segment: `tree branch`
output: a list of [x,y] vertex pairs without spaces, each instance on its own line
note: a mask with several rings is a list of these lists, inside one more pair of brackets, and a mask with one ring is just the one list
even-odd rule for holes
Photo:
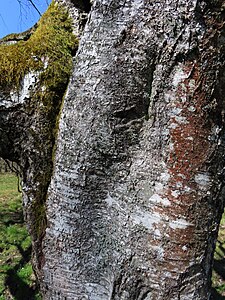
[[[40,16],[43,15],[41,13],[33,1],[34,0],[28,0],[29,4],[30,3]],[[21,0],[17,0],[17,1],[21,7],[22,3]]]
[[42,15],[38,8],[37,7],[32,0],[28,0],[34,8],[38,13],[40,16]]

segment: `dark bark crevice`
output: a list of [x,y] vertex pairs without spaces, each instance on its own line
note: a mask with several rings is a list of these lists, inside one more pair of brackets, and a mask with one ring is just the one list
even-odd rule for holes
[[71,1],[76,8],[80,10],[82,10],[86,13],[89,13],[91,9],[91,7],[92,5],[90,0],[71,0]]

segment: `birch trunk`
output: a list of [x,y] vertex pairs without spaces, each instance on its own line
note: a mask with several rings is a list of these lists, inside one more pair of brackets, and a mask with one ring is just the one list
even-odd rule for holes
[[177,1],[113,0],[94,0],[74,63],[74,70],[66,93],[60,118],[53,172],[46,202],[47,214],[47,226],[41,247],[43,262],[40,269],[41,287],[44,299],[91,300],[178,300],[201,300],[210,299],[210,282],[213,252],[220,219],[224,205],[224,157],[225,153],[224,116],[225,79],[224,66],[224,1],[183,0]]

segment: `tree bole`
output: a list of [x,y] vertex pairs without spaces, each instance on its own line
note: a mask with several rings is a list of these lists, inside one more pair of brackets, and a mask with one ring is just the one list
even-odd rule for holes
[[96,0],[93,4],[81,38],[77,54],[74,60],[73,73],[66,91],[60,116],[53,162],[53,171],[46,199],[46,228],[42,240],[41,248],[43,259],[41,266],[40,284],[44,299],[137,300],[191,299],[200,300],[210,299],[210,285],[213,253],[220,220],[224,206],[224,87],[224,9],[222,1],[170,1],[118,0],[112,1]]

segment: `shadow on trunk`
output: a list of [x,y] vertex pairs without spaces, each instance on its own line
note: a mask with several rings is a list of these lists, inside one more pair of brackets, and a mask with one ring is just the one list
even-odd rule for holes
[[212,288],[211,300],[224,300],[225,298],[225,297],[221,295],[217,292],[215,288]]

